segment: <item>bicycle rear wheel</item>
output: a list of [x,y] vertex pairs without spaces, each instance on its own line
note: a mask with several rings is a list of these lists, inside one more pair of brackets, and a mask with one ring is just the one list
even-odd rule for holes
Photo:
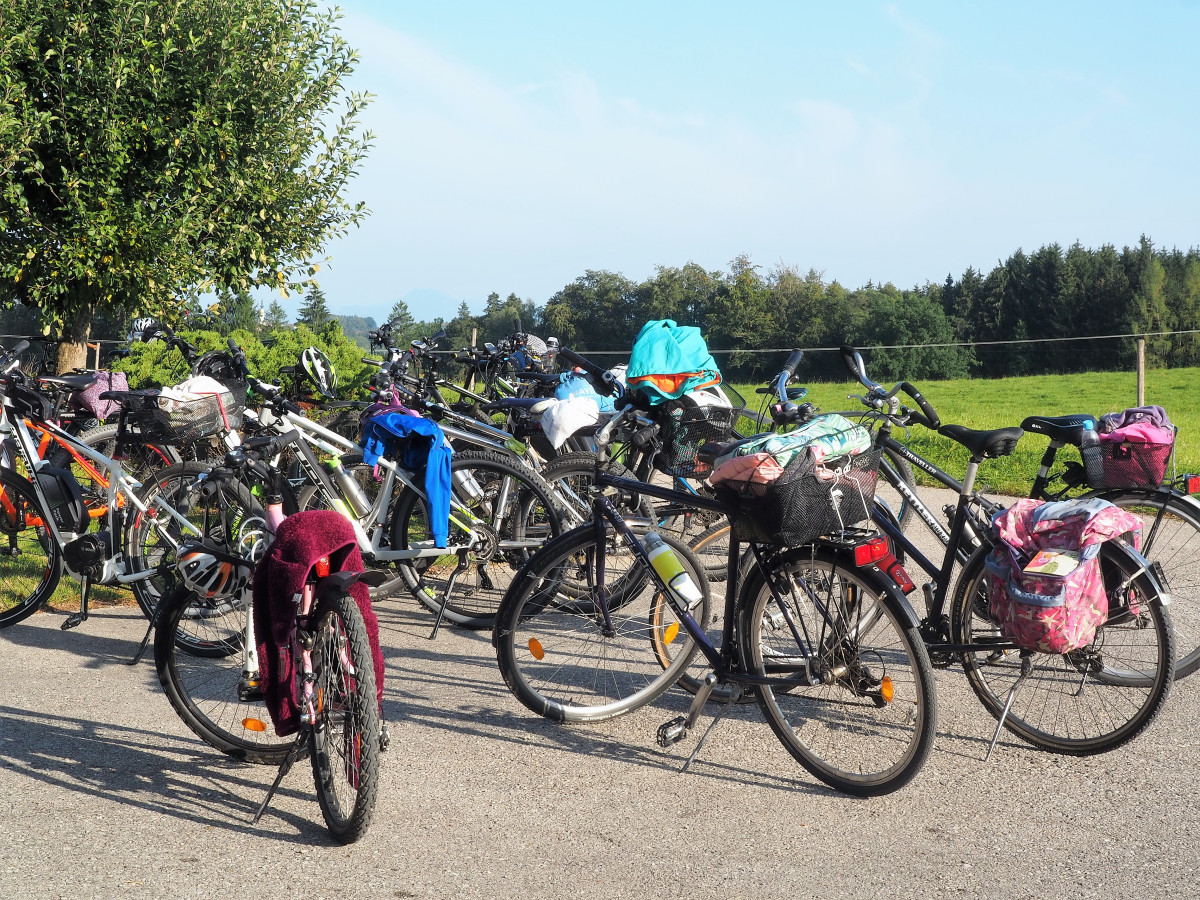
[[1176,649],[1175,680],[1186,677],[1200,668],[1200,507],[1193,501],[1164,488],[1154,489],[1132,489],[1104,492],[1098,495],[1142,519],[1142,555],[1162,568],[1172,600],[1169,613],[1173,629]]
[[808,771],[837,790],[864,797],[893,792],[911,781],[928,757],[936,732],[936,700],[933,671],[917,629],[889,590],[889,582],[875,570],[857,569],[829,548],[810,546],[782,552],[751,570],[741,593],[742,620],[739,627],[743,665],[756,677],[793,678],[787,685],[758,685],[759,706],[778,739]]
[[[990,714],[999,719],[1012,692],[1012,704],[1003,722],[1007,729],[1037,747],[1069,755],[1088,755],[1110,750],[1134,738],[1150,724],[1165,702],[1174,674],[1174,641],[1170,620],[1150,579],[1124,551],[1110,542],[1102,546],[1100,559],[1109,596],[1109,621],[1098,629],[1092,644],[1063,655],[984,649],[963,653],[962,660],[969,684]],[[958,643],[986,644],[1005,640],[990,615],[990,584],[983,562],[989,548],[984,547],[969,560],[957,584],[952,609],[952,633]]]
[[[588,524],[561,535],[536,553],[519,573],[498,611],[493,640],[502,677],[519,701],[539,715],[560,722],[589,722],[612,718],[649,703],[671,687],[691,663],[698,649],[668,604],[662,602],[661,590],[645,566],[609,528],[602,543],[597,545],[594,525]],[[667,535],[663,536],[701,591],[703,600],[690,612],[700,622],[707,621],[709,593],[698,562],[682,543]],[[607,628],[599,600],[595,554],[604,553],[604,586],[611,626]]]
[[0,628],[11,626],[31,615],[52,595],[59,582],[62,570],[61,549],[43,523],[41,508],[32,484],[11,470],[0,469]]
[[[248,592],[237,604],[209,604],[179,584],[164,596],[154,642],[155,667],[162,687],[177,714],[197,736],[220,751],[243,761],[279,765],[296,737],[279,738],[275,734],[260,691],[247,678],[246,634],[251,605]],[[186,650],[181,649],[181,632],[187,632]]]
[[315,720],[312,727],[312,767],[318,800],[329,832],[341,843],[352,843],[363,836],[371,823],[378,789],[380,742],[380,717],[372,656],[362,616],[354,599],[347,592],[321,596],[316,604],[312,654]]

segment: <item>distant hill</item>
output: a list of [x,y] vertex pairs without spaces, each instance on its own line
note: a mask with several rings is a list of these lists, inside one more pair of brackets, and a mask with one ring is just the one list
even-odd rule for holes
[[360,346],[365,349],[369,349],[369,342],[367,336],[368,331],[376,330],[378,326],[373,317],[367,317],[340,315],[333,316],[341,323],[343,332],[347,336],[351,338]]

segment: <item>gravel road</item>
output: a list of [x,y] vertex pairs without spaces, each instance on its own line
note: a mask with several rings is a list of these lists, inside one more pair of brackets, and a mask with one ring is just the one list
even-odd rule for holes
[[935,752],[915,782],[896,794],[869,800],[847,799],[812,779],[779,746],[754,705],[740,707],[714,732],[689,774],[676,773],[695,738],[664,752],[653,741],[657,725],[686,709],[688,696],[677,690],[632,715],[596,726],[556,726],[526,713],[502,685],[487,634],[444,629],[436,641],[426,640],[432,618],[405,597],[377,605],[388,666],[386,712],[393,725],[393,747],[383,758],[382,789],[373,826],[364,840],[349,848],[334,845],[325,833],[307,765],[296,766],[260,823],[246,824],[274,775],[274,768],[236,764],[197,741],[172,712],[148,662],[127,666],[145,625],[134,607],[102,610],[75,632],[62,633],[59,614],[42,613],[0,634],[0,819],[6,837],[0,857],[0,897],[5,898],[305,898],[610,897],[664,898],[897,897],[1195,897],[1199,881],[1200,793],[1196,785],[1198,677],[1180,683],[1150,732],[1116,752],[1080,760],[1037,751],[1004,733],[990,763],[982,762],[995,723],[980,707],[957,668],[938,672],[940,723]]

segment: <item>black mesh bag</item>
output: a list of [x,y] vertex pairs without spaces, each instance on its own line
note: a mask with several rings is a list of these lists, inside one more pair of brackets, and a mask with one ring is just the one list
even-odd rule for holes
[[728,488],[718,489],[718,496],[726,505],[735,535],[739,540],[793,546],[805,544],[822,535],[839,532],[870,517],[881,455],[880,450],[870,450],[855,456],[829,458],[815,468],[808,454],[797,454],[777,480],[769,485],[761,497],[744,496]]
[[735,411],[729,407],[714,405],[697,405],[686,397],[679,400],[669,401],[654,408],[654,417],[659,426],[662,446],[655,458],[654,466],[667,475],[683,478],[704,478],[712,471],[710,465],[698,459],[699,448],[707,442],[723,442],[730,439]]

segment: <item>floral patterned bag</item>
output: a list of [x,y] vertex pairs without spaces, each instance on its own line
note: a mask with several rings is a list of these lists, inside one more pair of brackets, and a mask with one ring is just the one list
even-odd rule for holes
[[993,529],[1000,542],[985,560],[990,582],[990,614],[1004,635],[1024,649],[1053,654],[1065,653],[1089,644],[1108,617],[1108,599],[1098,556],[1103,542],[1131,533],[1135,547],[1139,543],[1141,522],[1137,517],[1099,498],[1088,500],[1046,503],[1025,498],[993,518]]

